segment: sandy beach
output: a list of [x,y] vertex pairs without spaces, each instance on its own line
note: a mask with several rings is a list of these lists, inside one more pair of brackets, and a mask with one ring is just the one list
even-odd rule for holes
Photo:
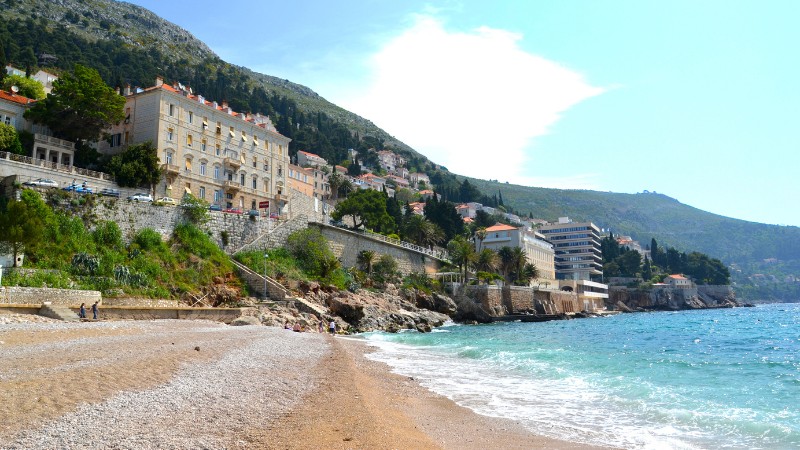
[[537,436],[514,422],[481,416],[427,390],[409,378],[390,373],[386,365],[366,359],[367,346],[357,340],[314,333],[297,333],[277,328],[252,326],[234,327],[212,322],[166,320],[81,323],[40,322],[0,323],[0,435],[0,449],[57,448],[110,448],[131,449],[154,448],[379,449],[592,448],[587,446]]

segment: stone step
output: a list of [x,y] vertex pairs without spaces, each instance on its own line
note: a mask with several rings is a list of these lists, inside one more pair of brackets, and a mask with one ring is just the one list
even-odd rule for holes
[[42,306],[39,312],[39,315],[59,320],[70,322],[77,322],[80,320],[77,313],[68,307],[63,305],[54,305],[49,302],[45,302]]

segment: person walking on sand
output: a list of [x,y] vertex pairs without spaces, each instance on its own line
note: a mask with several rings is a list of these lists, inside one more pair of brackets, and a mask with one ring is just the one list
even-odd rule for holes
[[335,335],[336,333],[336,322],[333,320],[331,320],[329,324],[329,331],[331,335]]
[[320,321],[318,323],[318,333],[324,333],[324,325],[322,320],[320,318]]
[[97,301],[92,305],[93,319],[96,320],[98,319],[98,309],[99,311],[98,301]]
[[81,319],[85,319],[86,317],[86,312],[85,303],[81,303],[79,311],[79,318]]

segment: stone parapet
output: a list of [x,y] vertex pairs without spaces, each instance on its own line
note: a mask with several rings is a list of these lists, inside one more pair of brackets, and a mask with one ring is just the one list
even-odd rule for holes
[[47,288],[41,288],[10,286],[5,286],[0,289],[0,304],[12,304],[27,305],[36,304],[40,305],[45,302],[49,302],[55,305],[74,306],[78,306],[82,303],[89,305],[97,301],[102,302],[102,297],[99,291],[76,290]]

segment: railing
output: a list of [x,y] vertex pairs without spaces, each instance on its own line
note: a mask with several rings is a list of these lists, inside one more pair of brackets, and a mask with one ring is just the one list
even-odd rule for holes
[[392,238],[367,230],[352,229],[343,225],[331,224],[329,225],[332,226],[367,236],[374,239],[427,255],[442,260],[449,261],[449,256],[446,250],[442,249],[432,249],[424,247],[408,242]]
[[166,173],[178,173],[180,168],[176,165],[172,164],[166,164],[166,163],[162,165],[162,170]]
[[74,150],[75,144],[72,142],[64,140],[50,136],[39,134],[34,134],[34,142],[41,142],[49,144],[55,146],[67,149]]
[[35,159],[31,157],[7,152],[0,152],[0,159],[4,159],[22,163],[46,168],[60,172],[82,175],[83,176],[103,180],[113,180],[113,177],[109,174],[104,173],[74,166],[69,166],[44,160],[45,159]]

